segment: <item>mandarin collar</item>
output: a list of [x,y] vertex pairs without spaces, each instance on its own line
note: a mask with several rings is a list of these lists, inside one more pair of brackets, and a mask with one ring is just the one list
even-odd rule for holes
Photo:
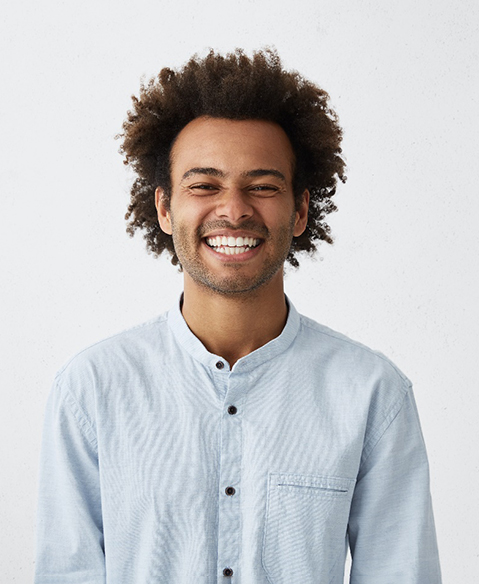
[[179,300],[168,313],[168,325],[179,344],[195,359],[207,367],[219,372],[218,363],[223,362],[222,372],[248,372],[285,351],[297,336],[300,324],[300,317],[292,303],[285,294],[288,311],[287,321],[280,335],[254,351],[241,358],[230,368],[229,363],[222,357],[209,352],[203,344],[193,333],[188,326],[182,314],[181,309],[183,294],[181,294]]

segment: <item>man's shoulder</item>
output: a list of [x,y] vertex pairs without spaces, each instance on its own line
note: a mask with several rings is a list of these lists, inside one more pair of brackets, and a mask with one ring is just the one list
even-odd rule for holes
[[64,381],[73,376],[97,376],[106,372],[127,366],[132,363],[136,363],[137,367],[143,361],[147,361],[151,356],[152,352],[157,351],[163,345],[162,338],[165,334],[165,325],[167,325],[168,313],[166,312],[147,321],[128,328],[100,340],[86,347],[68,359],[58,371],[56,375],[56,381]]
[[302,334],[307,344],[311,346],[312,351],[318,354],[322,360],[326,355],[329,362],[333,362],[347,374],[349,372],[357,376],[374,374],[396,380],[402,386],[407,387],[411,385],[410,380],[393,361],[381,352],[347,336],[304,315],[299,315],[302,327]]

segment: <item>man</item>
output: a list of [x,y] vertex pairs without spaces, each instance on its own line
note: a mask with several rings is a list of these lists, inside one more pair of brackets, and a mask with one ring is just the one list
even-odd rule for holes
[[439,584],[441,580],[429,488],[428,462],[410,382],[391,362],[381,355],[297,313],[283,291],[283,262],[297,263],[297,251],[313,252],[318,239],[332,242],[324,218],[332,209],[337,178],[344,180],[340,129],[325,92],[295,73],[284,72],[275,52],[257,52],[251,60],[238,50],[225,58],[212,52],[204,59],[193,58],[181,71],[162,70],[158,79],[143,87],[124,126],[122,151],[137,174],[128,215],[130,233],[143,228],[149,249],[157,255],[166,249],[184,272],[184,292],[177,306],[157,319],[92,346],[73,358],[58,373],[47,407],[42,455],[36,572],[36,584],[58,583],[165,584],[232,582],[247,584],[342,584],[348,543],[352,554],[351,584]]

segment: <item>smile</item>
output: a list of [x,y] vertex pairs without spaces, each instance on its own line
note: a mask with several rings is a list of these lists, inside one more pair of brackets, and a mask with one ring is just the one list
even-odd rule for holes
[[219,253],[222,253],[228,255],[236,255],[244,253],[256,247],[260,244],[261,240],[259,239],[248,237],[237,237],[215,236],[217,237],[206,238],[207,245]]

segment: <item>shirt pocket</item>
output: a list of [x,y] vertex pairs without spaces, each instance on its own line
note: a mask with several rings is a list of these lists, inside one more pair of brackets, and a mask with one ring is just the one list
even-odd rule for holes
[[271,584],[330,584],[334,575],[333,571],[338,561],[344,559],[348,519],[355,479],[296,474],[270,473],[269,477],[262,557],[263,566]]

